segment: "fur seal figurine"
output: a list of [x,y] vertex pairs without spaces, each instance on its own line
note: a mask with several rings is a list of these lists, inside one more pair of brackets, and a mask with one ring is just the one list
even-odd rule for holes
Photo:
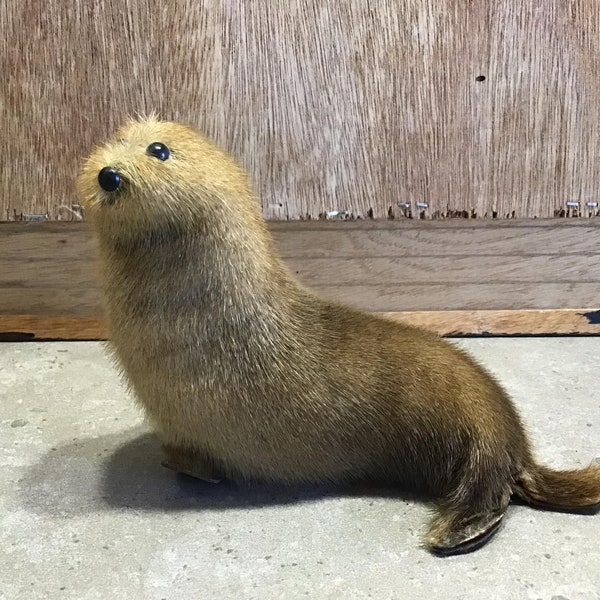
[[442,555],[464,553],[483,546],[498,529],[513,494],[535,506],[593,513],[600,502],[600,468],[592,466],[578,470],[555,471],[536,462],[516,408],[498,382],[467,354],[432,333],[321,299],[296,281],[276,253],[244,170],[230,157],[192,128],[150,117],[129,121],[111,142],[97,149],[84,164],[77,185],[90,222],[97,245],[112,348],[131,387],[164,445],[167,466],[211,482],[225,478],[289,483],[375,481],[421,492],[434,502],[435,514],[423,541],[429,550]]

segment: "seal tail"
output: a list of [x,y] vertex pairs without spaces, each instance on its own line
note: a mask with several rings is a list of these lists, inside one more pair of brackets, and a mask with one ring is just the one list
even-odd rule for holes
[[597,512],[600,508],[600,466],[591,466],[577,470],[556,471],[543,466],[535,465],[524,470],[513,491],[521,498],[533,506],[550,510],[570,512]]

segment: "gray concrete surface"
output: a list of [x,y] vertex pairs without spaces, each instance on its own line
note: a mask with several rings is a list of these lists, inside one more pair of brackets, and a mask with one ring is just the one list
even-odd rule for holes
[[[395,599],[402,600],[463,599],[592,600],[600,598],[600,515],[594,517],[538,512],[523,506],[512,506],[502,531],[491,544],[474,554],[446,559],[433,558],[418,546],[428,515],[427,506],[389,492],[341,493],[330,490],[237,489],[228,483],[216,487],[178,476],[160,466],[160,444],[146,427],[99,343],[48,343],[44,344],[0,344],[0,599],[169,599]],[[600,455],[599,339],[468,339],[456,342],[475,353],[502,380],[522,411],[541,457],[554,466],[583,465]]]

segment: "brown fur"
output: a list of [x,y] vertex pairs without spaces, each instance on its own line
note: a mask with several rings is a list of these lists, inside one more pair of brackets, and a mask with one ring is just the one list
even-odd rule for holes
[[[422,491],[436,500],[437,514],[425,539],[429,548],[445,553],[473,550],[496,529],[514,492],[537,504],[576,508],[600,503],[600,468],[558,474],[535,463],[520,417],[501,386],[467,354],[433,334],[322,300],[300,285],[277,257],[244,172],[232,159],[189,127],[150,118],[128,123],[110,143],[94,152],[85,164],[79,180],[80,195],[88,210],[98,246],[112,345],[130,384],[165,445],[168,465],[209,480],[225,477],[294,482],[377,480]],[[108,164],[120,170],[125,181],[122,191],[107,193],[98,186],[97,173]],[[160,140],[172,149],[171,159],[163,162],[145,153],[146,146]]]

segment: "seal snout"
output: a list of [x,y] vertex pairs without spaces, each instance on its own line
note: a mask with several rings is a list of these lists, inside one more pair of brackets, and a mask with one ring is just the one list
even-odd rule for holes
[[110,166],[106,166],[99,171],[98,178],[98,183],[102,189],[108,192],[113,192],[120,188],[122,178],[120,172],[115,168]]

